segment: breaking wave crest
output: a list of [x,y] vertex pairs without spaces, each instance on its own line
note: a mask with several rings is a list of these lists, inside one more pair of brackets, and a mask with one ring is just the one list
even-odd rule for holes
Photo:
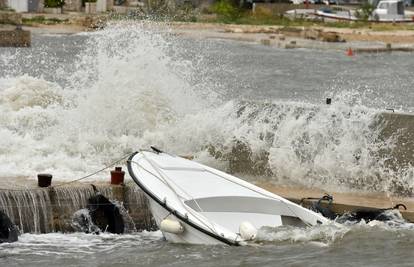
[[306,243],[324,247],[329,246],[335,243],[342,242],[349,240],[358,239],[360,235],[364,235],[364,237],[375,235],[381,236],[391,236],[395,235],[406,236],[413,236],[414,225],[404,220],[398,211],[387,211],[394,214],[387,214],[391,219],[387,221],[371,221],[367,223],[363,220],[357,223],[351,223],[339,224],[334,222],[324,225],[320,225],[303,228],[289,226],[277,227],[276,228],[268,227],[261,228],[258,232],[257,241],[259,243],[275,242],[280,243],[288,242],[289,243]]
[[85,34],[88,38],[72,67],[77,71],[63,77],[61,68],[56,66],[57,80],[48,80],[42,76],[33,76],[22,73],[0,78],[0,124],[5,126],[0,129],[0,176],[33,176],[39,172],[51,172],[59,179],[71,179],[102,167],[113,159],[137,149],[155,145],[178,154],[192,154],[199,161],[230,172],[273,182],[349,190],[389,191],[411,195],[414,184],[413,170],[411,166],[395,170],[387,165],[388,153],[395,145],[395,138],[381,139],[383,126],[379,110],[366,107],[356,100],[355,92],[344,92],[336,96],[332,105],[324,106],[300,102],[270,100],[266,103],[236,99],[228,101],[220,97],[220,88],[210,78],[194,79],[199,73],[191,61],[180,59],[179,54],[183,52],[179,42],[163,25],[151,26],[141,23],[119,22],[97,32]]

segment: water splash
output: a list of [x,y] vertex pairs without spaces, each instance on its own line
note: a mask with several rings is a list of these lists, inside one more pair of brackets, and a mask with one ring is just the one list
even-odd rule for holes
[[350,237],[355,238],[360,234],[366,235],[371,233],[380,232],[386,235],[391,234],[405,235],[404,234],[413,235],[414,224],[406,221],[397,210],[389,210],[384,212],[384,215],[388,216],[388,221],[379,221],[375,220],[368,222],[362,220],[358,222],[348,221],[341,224],[334,222],[328,224],[306,227],[302,228],[289,226],[275,227],[264,227],[259,230],[256,242],[260,243],[267,242],[272,242],[281,243],[285,242],[294,243],[306,243],[321,246],[330,246],[343,240]]
[[0,207],[7,215],[13,223],[15,223],[21,233],[28,232],[36,233],[49,232],[52,228],[52,215],[50,207],[50,197],[47,190],[23,190],[21,191],[0,191]]
[[338,240],[342,239],[344,236],[351,229],[335,224],[328,224],[330,225],[316,226],[312,227],[302,228],[287,226],[280,227],[274,228],[268,227],[260,229],[257,238],[257,242],[299,242],[303,243],[314,242],[320,242],[327,245],[331,244]]
[[51,233],[39,235],[26,233],[21,235],[18,242],[14,244],[1,244],[2,252],[2,256],[9,255],[20,256],[20,254],[29,255],[33,257],[41,255],[49,257],[52,255],[57,255],[61,257],[74,257],[85,256],[90,257],[91,254],[102,252],[106,252],[132,245],[138,247],[143,246],[151,242],[155,242],[162,239],[161,231],[151,232],[144,231],[139,233],[121,235],[106,233],[102,233],[99,235],[80,233],[63,234],[61,233]]
[[73,228],[76,232],[93,233],[100,233],[100,231],[99,227],[95,225],[88,209],[80,209],[73,214],[71,224]]
[[202,65],[202,58],[197,58],[196,63],[180,58],[180,43],[165,26],[142,23],[119,22],[97,32],[82,34],[86,39],[69,75],[62,76],[62,68],[56,68],[56,81],[49,81],[44,78],[24,75],[0,79],[0,124],[5,126],[0,129],[0,177],[21,176],[33,177],[36,172],[52,172],[57,179],[72,179],[99,169],[119,156],[137,149],[155,144],[174,153],[196,155],[196,160],[224,170],[275,182],[320,187],[325,189],[382,191],[411,194],[414,183],[412,167],[395,170],[386,166],[390,151],[395,145],[395,139],[380,140],[382,126],[378,118],[379,110],[364,106],[360,93],[353,91],[342,92],[333,96],[334,100],[332,106],[321,106],[307,103],[287,101],[271,101],[258,103],[236,99],[231,101],[222,99],[212,78],[193,79],[199,74],[193,64]]

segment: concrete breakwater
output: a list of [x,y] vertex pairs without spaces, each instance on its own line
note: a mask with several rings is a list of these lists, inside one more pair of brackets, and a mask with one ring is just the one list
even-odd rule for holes
[[[90,184],[73,184],[73,185],[44,188],[33,188],[21,190],[13,189],[0,191],[0,207],[17,226],[21,233],[25,233],[72,232],[76,230],[72,224],[73,214],[78,210],[87,208],[89,198],[95,195],[95,192]],[[118,186],[106,184],[95,184],[98,190],[106,197],[116,204],[120,209],[124,211],[123,217],[126,225],[131,230],[149,230],[154,229],[154,224],[151,215],[147,206],[147,200],[141,191],[134,184]]]
[[[43,189],[37,188],[18,190],[13,189],[0,191],[0,207],[17,226],[21,233],[73,232],[77,230],[73,223],[74,214],[78,211],[87,207],[89,197],[96,195],[91,184],[76,184],[74,185],[52,187]],[[122,215],[125,222],[126,232],[157,229],[148,206],[148,202],[143,193],[136,185],[132,184],[118,186],[106,184],[95,185],[99,191],[124,211]],[[403,218],[410,222],[414,222],[414,201],[410,199],[404,199],[400,198],[390,199],[383,195],[363,194],[356,195],[349,193],[335,193],[333,197],[338,198],[332,204],[331,209],[338,214],[342,214],[362,209],[383,208],[392,207],[391,203],[404,203],[409,210],[401,211]],[[302,198],[309,197],[318,198],[323,195],[323,191],[297,188],[290,188],[272,185],[261,184],[260,186],[280,195],[296,203],[300,203]],[[307,200],[303,202],[305,207],[309,207],[318,200]],[[326,202],[321,203],[326,207]]]
[[[285,148],[279,150],[280,158],[284,161],[286,157],[291,156],[284,150],[294,152],[290,158],[294,160],[300,159],[290,166],[289,170],[279,171],[285,167],[270,161],[278,155],[268,153],[268,146],[258,152],[253,151],[254,145],[245,140],[236,140],[230,151],[224,153],[213,147],[210,153],[217,158],[222,158],[229,161],[229,172],[234,173],[244,173],[266,177],[274,177],[283,181],[285,174],[288,179],[297,181],[305,186],[313,186],[320,181],[319,178],[325,175],[326,179],[332,183],[328,187],[336,183],[349,189],[365,190],[375,192],[389,192],[394,195],[409,196],[413,197],[412,172],[414,164],[414,118],[413,114],[396,113],[388,111],[371,113],[367,120],[357,116],[351,117],[345,113],[339,116],[329,113],[323,114],[323,118],[327,118],[326,127],[330,132],[324,130],[312,132],[308,122],[303,123],[303,131],[297,137],[290,139],[288,135],[278,134],[277,138],[289,141]],[[348,158],[342,158],[335,162],[355,168],[356,172],[350,172],[346,169],[337,172],[325,167],[325,162],[329,161],[330,157],[341,157],[343,152]],[[325,148],[332,144],[332,138],[336,139],[333,148],[337,148],[336,144],[347,143],[355,146],[348,155],[348,150],[340,148],[331,154]],[[344,131],[345,127],[352,127],[359,130],[351,133],[349,139],[346,131]],[[295,143],[302,140],[309,143],[312,149],[306,151],[306,145]],[[324,161],[315,161],[314,155],[325,157]],[[306,174],[297,172],[295,168],[306,171]],[[359,140],[354,138],[357,134],[364,137]],[[313,146],[319,142],[324,142],[323,146]],[[325,125],[320,123],[320,119],[316,119],[317,125]],[[341,131],[335,138],[335,130]],[[289,118],[289,122],[293,121],[297,118]],[[278,110],[276,104],[272,110]],[[361,158],[363,152],[365,156]],[[340,122],[336,123],[337,118]],[[300,174],[291,174],[295,172]]]
[[[409,197],[391,196],[385,193],[380,193],[368,192],[362,193],[352,192],[328,192],[332,195],[333,199],[330,209],[334,212],[341,215],[347,213],[359,210],[387,209],[391,208],[400,203],[405,205],[406,209],[398,209],[402,217],[409,222],[414,223],[414,199]],[[317,202],[324,195],[328,193],[324,190],[295,187],[278,186],[267,183],[262,183],[257,185],[290,200],[291,201],[297,203],[301,203],[306,207],[310,207]],[[326,208],[328,205],[328,201],[321,201],[321,205]]]
[[384,140],[394,138],[395,145],[389,150],[384,150],[383,153],[389,153],[389,160],[386,162],[388,166],[394,169],[405,168],[405,167],[414,166],[414,116],[411,114],[406,114],[398,113],[389,112],[385,113],[381,113],[378,118],[378,123],[383,126],[381,131],[380,138]]

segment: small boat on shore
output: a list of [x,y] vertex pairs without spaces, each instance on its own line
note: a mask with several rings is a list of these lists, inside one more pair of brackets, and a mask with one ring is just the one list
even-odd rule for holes
[[132,154],[128,161],[128,172],[138,186],[143,190],[149,201],[149,205],[157,225],[167,240],[174,243],[239,245],[243,242],[254,240],[258,229],[265,226],[275,227],[287,225],[302,227],[327,223],[331,221],[321,215],[238,178],[215,169],[183,158],[165,153],[153,147],[153,151],[142,151]]
[[315,10],[314,15],[320,18],[337,21],[366,21],[382,23],[394,23],[413,22],[414,14],[411,12],[406,12],[404,6],[405,4],[403,0],[379,0],[381,1],[376,1],[376,5],[372,5],[375,7],[372,12],[365,15],[367,16],[365,20],[358,14],[363,13],[362,10],[354,10],[338,7],[325,7],[319,10]]

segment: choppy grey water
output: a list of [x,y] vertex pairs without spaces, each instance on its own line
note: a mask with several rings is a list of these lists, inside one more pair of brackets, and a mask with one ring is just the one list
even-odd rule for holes
[[411,266],[414,259],[412,252],[412,247],[414,240],[414,229],[401,229],[389,228],[383,225],[373,227],[363,224],[342,229],[332,226],[312,228],[306,230],[294,229],[273,229],[263,233],[262,240],[242,247],[189,245],[171,244],[163,240],[161,232],[147,232],[125,235],[104,234],[100,235],[90,235],[81,233],[67,234],[46,234],[40,235],[26,234],[22,235],[17,243],[0,245],[0,263],[4,266],[131,266],[280,266]]
[[[411,54],[401,53],[346,56],[343,51],[287,50],[227,40],[208,40],[176,37],[137,25],[110,26],[103,31],[73,35],[34,35],[32,49],[0,49],[0,177],[21,176],[33,177],[38,172],[53,172],[57,179],[70,179],[98,169],[121,154],[154,144],[176,153],[195,155],[196,160],[226,171],[240,171],[242,176],[255,176],[259,179],[331,189],[392,192],[395,181],[409,191],[414,185],[412,168],[391,171],[383,164],[385,160],[374,152],[394,145],[379,141],[374,127],[376,115],[388,108],[394,108],[404,112],[413,112],[414,95],[412,73],[414,58]],[[165,242],[159,232],[128,235],[47,234],[43,235],[23,234],[17,243],[0,245],[0,266],[137,266],[141,265],[164,266],[240,266],[391,266],[413,266],[414,231],[411,225],[398,223],[371,225],[362,223],[355,226],[275,229],[263,231],[257,243],[242,247],[173,245]],[[234,165],[234,159],[246,157],[245,148],[249,162],[243,170]],[[331,106],[323,105],[326,97],[334,99]],[[381,178],[384,173],[393,175],[389,179]]]

